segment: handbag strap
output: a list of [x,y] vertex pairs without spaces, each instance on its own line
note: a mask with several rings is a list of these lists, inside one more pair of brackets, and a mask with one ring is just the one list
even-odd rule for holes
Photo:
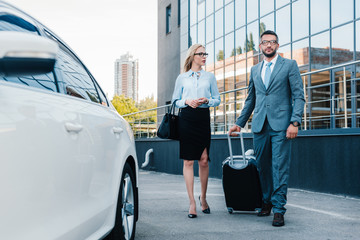
[[168,112],[170,114],[175,115],[175,107],[176,101],[180,100],[178,99],[174,100],[174,101],[171,106],[171,107]]

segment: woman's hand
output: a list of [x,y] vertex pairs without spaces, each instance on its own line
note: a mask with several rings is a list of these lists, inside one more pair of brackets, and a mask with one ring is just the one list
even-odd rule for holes
[[185,105],[186,104],[191,107],[194,108],[196,108],[202,104],[203,103],[198,101],[200,100],[196,100],[188,99],[185,101]]
[[201,98],[199,98],[198,101],[202,104],[208,104],[209,102],[209,100],[205,97]]

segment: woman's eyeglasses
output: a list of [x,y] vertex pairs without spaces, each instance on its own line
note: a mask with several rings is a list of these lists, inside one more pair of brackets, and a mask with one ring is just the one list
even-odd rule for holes
[[193,54],[195,55],[199,55],[201,57],[206,57],[204,58],[208,57],[208,53],[200,52],[198,53]]

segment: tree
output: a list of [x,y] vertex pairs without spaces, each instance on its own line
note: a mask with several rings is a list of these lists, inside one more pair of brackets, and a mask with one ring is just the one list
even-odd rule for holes
[[248,52],[251,51],[255,50],[255,46],[253,38],[253,36],[252,32],[250,32],[249,37],[246,41],[246,45],[245,43]]
[[216,57],[217,57],[217,61],[225,60],[224,59],[224,51],[223,50],[219,50],[219,52]]
[[260,26],[260,35],[264,32],[266,31],[266,26],[264,22],[261,22],[259,28]]
[[[149,96],[145,97],[145,99],[140,100],[140,102],[141,103],[137,104],[137,109],[138,107],[139,111],[155,108],[157,107],[157,103],[154,99],[154,95]],[[141,122],[148,122],[155,123],[157,118],[156,114],[156,110],[152,111],[150,111],[142,113],[141,113],[136,117],[141,119]]]
[[[124,95],[119,95],[121,96],[115,95],[112,101],[111,101],[113,105],[117,111],[120,115],[123,115],[131,113],[137,112],[138,110],[135,105],[135,101],[133,99],[125,97]],[[133,119],[133,117],[123,117],[128,121],[129,121]]]
[[242,49],[240,45],[237,49],[236,47],[236,51],[238,55],[242,54]]

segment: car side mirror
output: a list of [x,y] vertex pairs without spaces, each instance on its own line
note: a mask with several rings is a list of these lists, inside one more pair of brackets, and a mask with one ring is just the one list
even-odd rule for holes
[[59,48],[58,44],[52,40],[36,35],[22,32],[6,31],[0,31],[0,75],[5,76],[13,76],[17,77],[29,75],[45,74],[53,70]]

